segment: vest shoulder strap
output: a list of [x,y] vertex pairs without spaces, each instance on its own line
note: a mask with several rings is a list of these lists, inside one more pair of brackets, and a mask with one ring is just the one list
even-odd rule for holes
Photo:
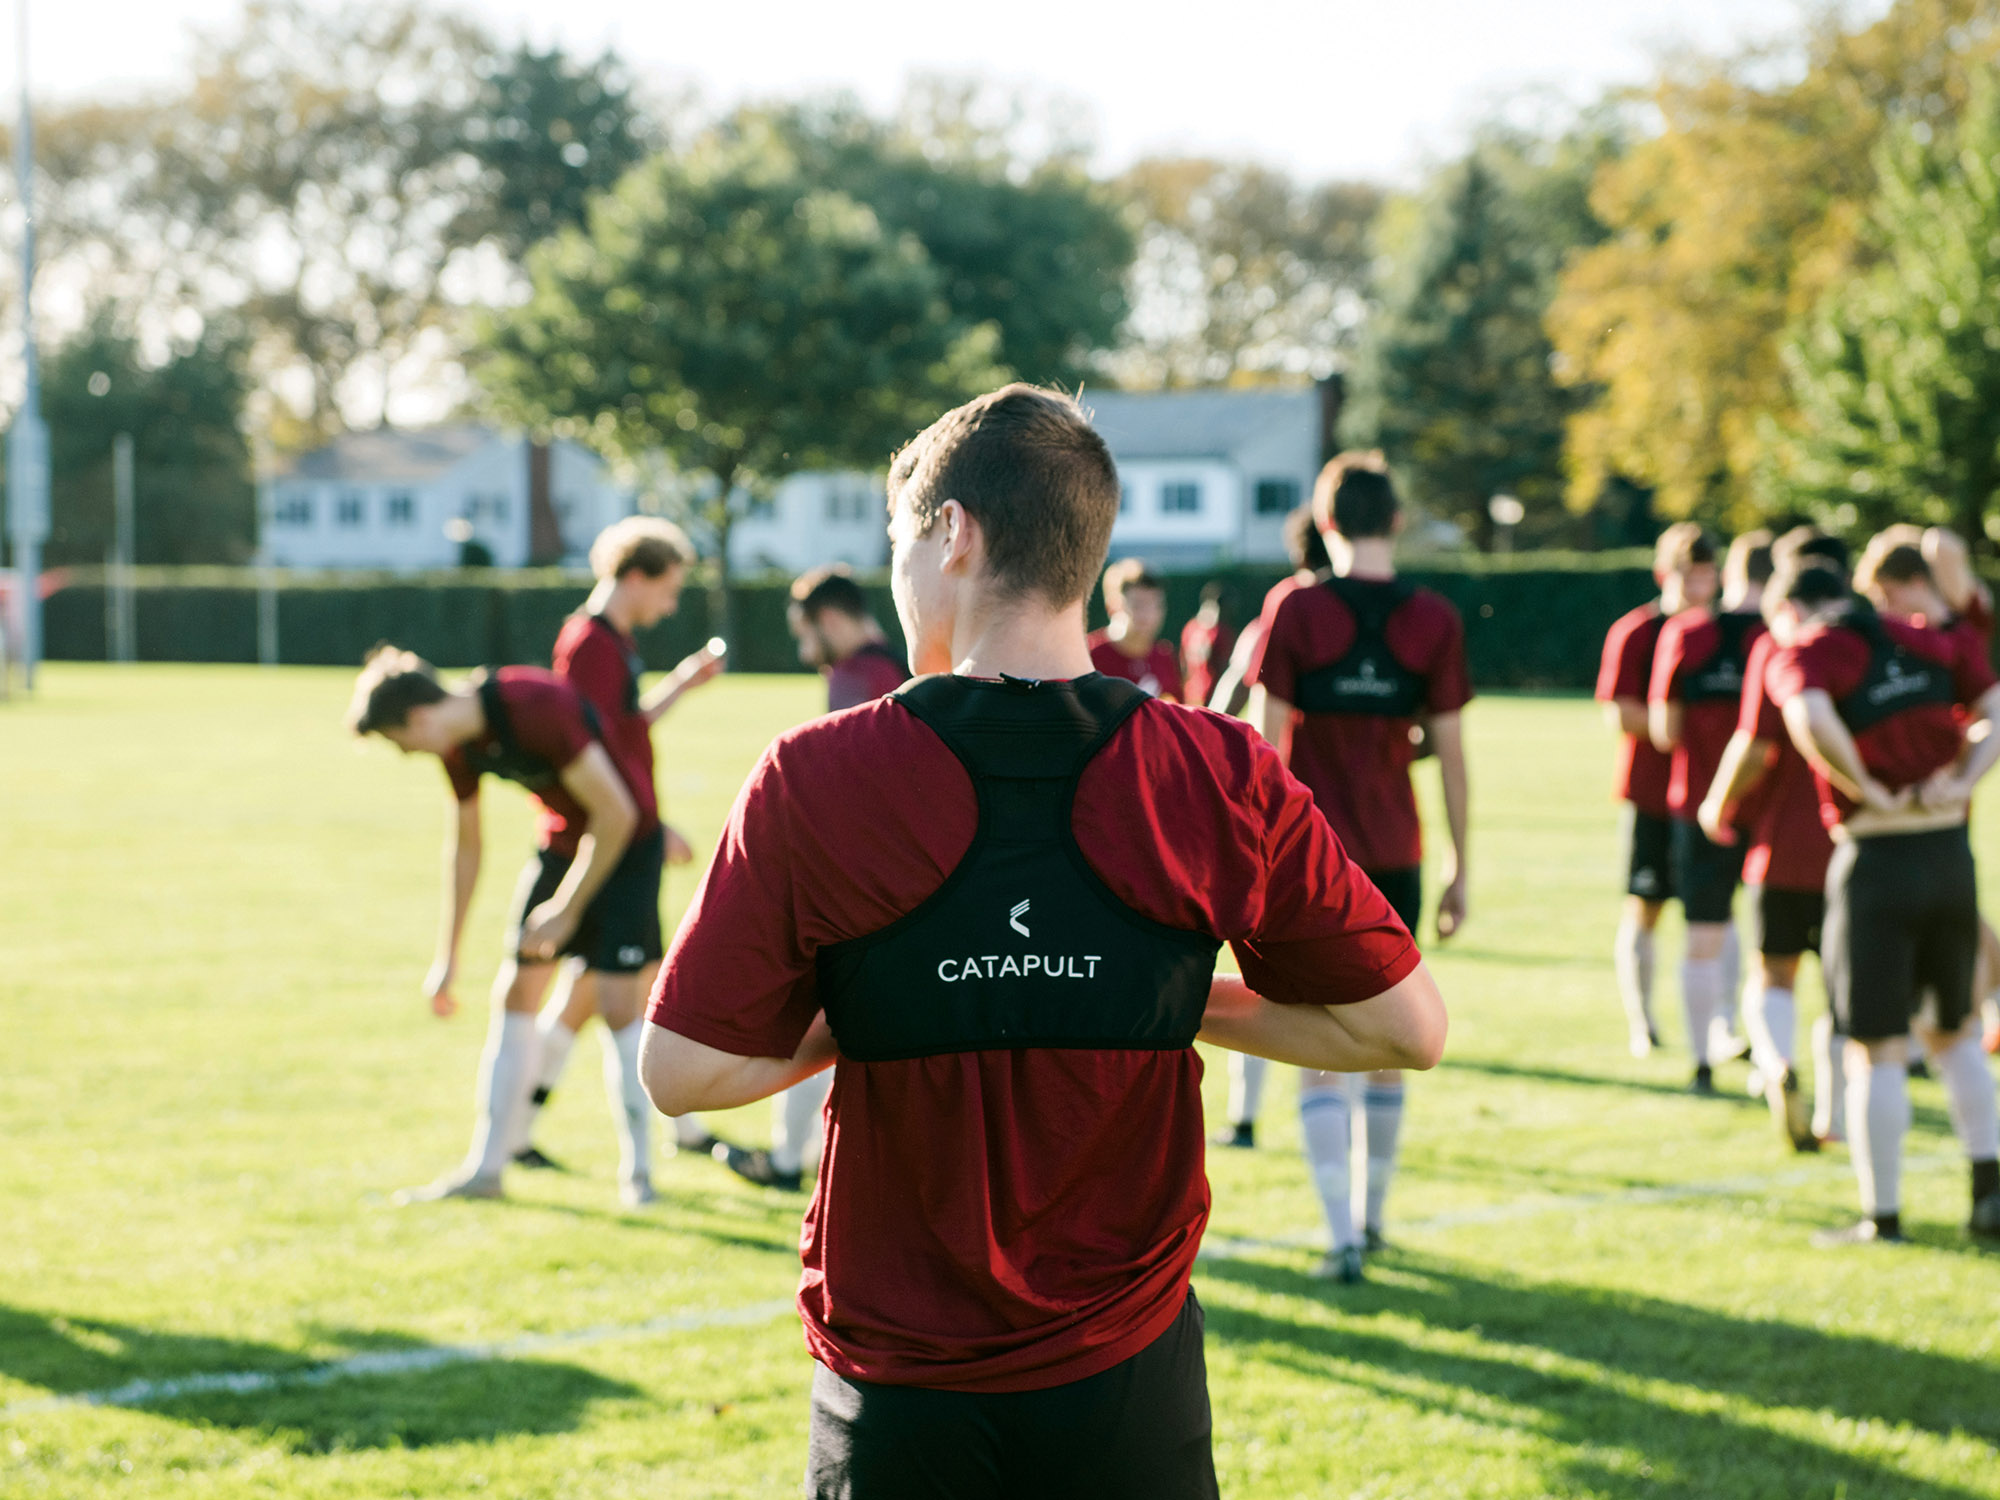
[[[940,736],[976,779],[1037,780],[1074,777],[1149,696],[1134,683],[1095,672],[1061,685],[1003,678],[998,685],[972,685],[948,673],[910,679],[890,695]],[[1052,701],[1068,711],[1051,715],[1048,706]]]

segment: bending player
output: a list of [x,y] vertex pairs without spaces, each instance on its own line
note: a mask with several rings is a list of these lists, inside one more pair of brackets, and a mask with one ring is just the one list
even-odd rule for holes
[[1655,548],[1654,577],[1661,591],[1659,599],[1636,608],[1614,622],[1605,639],[1595,694],[1621,738],[1615,794],[1623,803],[1628,878],[1626,903],[1614,941],[1614,969],[1628,1024],[1629,1049],[1634,1057],[1645,1057],[1660,1044],[1651,1004],[1655,967],[1654,934],[1665,903],[1675,895],[1668,795],[1672,757],[1652,744],[1647,699],[1660,632],[1667,619],[1686,609],[1705,609],[1712,600],[1718,584],[1712,549],[1698,524],[1685,521],[1665,530]]
[[1151,695],[1178,702],[1184,697],[1178,654],[1171,643],[1161,637],[1165,622],[1165,584],[1137,558],[1126,558],[1109,566],[1103,575],[1102,590],[1110,621],[1105,628],[1088,636],[1089,655],[1096,670],[1134,683]]
[[1971,1165],[1971,1232],[2000,1237],[2000,1109],[1972,1014],[1972,985],[1979,941],[1975,870],[1966,825],[1972,792],[2000,755],[2000,736],[1991,732],[2000,697],[1991,666],[1962,639],[1882,617],[1825,568],[1788,568],[1773,588],[1789,641],[1773,658],[1766,680],[1794,744],[1813,765],[1823,813],[1837,843],[1828,876],[1824,960],[1840,1030],[1848,1039],[1846,1121],[1864,1218],[1855,1225],[1815,1237],[1827,1246],[1900,1240],[1901,1149],[1910,1124],[1906,1042],[1925,990],[1933,1005],[1917,1026],[1949,1098],[1951,1120]]
[[[1421,910],[1421,832],[1410,772],[1423,716],[1438,758],[1451,841],[1434,922],[1439,938],[1450,937],[1465,920],[1468,794],[1460,714],[1472,695],[1459,616],[1444,598],[1396,577],[1393,549],[1403,513],[1380,454],[1347,453],[1332,459],[1318,477],[1312,503],[1332,564],[1327,579],[1288,591],[1269,605],[1253,668],[1249,716],[1308,789],[1345,847],[1414,933]],[[1362,1276],[1362,1247],[1383,1244],[1385,1206],[1396,1164],[1406,1094],[1400,1073],[1386,1070],[1370,1075],[1361,1089],[1365,1150],[1363,1235],[1355,1235],[1352,1204],[1353,1096],[1358,1080],[1327,1071],[1300,1079],[1300,1115],[1307,1156],[1329,1228],[1332,1246],[1321,1274],[1349,1283]]]
[[[577,953],[597,975],[600,999],[607,1009],[630,1008],[643,962],[633,954],[658,948],[662,845],[651,787],[611,754],[599,735],[592,711],[570,684],[542,669],[506,666],[445,689],[427,662],[386,645],[372,652],[356,684],[347,722],[356,735],[379,734],[406,753],[427,752],[442,760],[456,805],[446,839],[447,889],[437,955],[425,985],[437,1015],[456,1012],[455,981],[462,933],[481,863],[480,780],[491,773],[529,788],[543,809],[538,850],[521,873],[505,957],[493,986],[494,1011],[480,1070],[477,1119],[471,1149],[463,1165],[430,1185],[398,1194],[398,1202],[499,1196],[518,1114],[525,1106],[535,1068],[535,1013],[560,957]],[[639,1176],[620,1183],[626,1202],[650,1198],[650,1181]]]
[[[644,662],[633,637],[675,613],[695,550],[683,531],[660,518],[635,516],[618,521],[597,536],[590,553],[596,583],[582,608],[565,620],[552,654],[555,672],[575,687],[597,716],[605,744],[636,780],[656,788],[651,728],[690,690],[711,680],[721,670],[721,654],[708,649],[688,656],[649,694],[640,692]],[[537,1019],[538,1063],[535,1085],[516,1128],[514,1162],[527,1167],[555,1167],[555,1163],[531,1143],[534,1124],[561,1077],[576,1036],[593,1013],[604,1016],[604,1070],[621,1144],[620,1180],[635,1201],[647,1201],[650,1178],[651,1109],[637,1078],[637,1057],[641,1034],[640,997],[649,991],[662,954],[657,937],[640,952],[625,951],[620,962],[638,961],[636,985],[617,987],[618,1002],[607,1008],[603,988],[581,958],[570,958],[559,970],[554,994]],[[673,1121],[677,1148],[705,1153],[716,1144],[699,1120]],[[694,853],[680,833],[662,824],[665,863],[685,865]]]
[[[865,595],[845,565],[829,565],[801,575],[792,585],[787,617],[803,663],[820,671],[826,680],[829,713],[836,713],[891,693],[909,678],[909,671],[870,612]],[[772,1145],[768,1151],[719,1144],[716,1154],[732,1171],[751,1182],[788,1191],[801,1189],[805,1157],[819,1128],[832,1077],[823,1071],[789,1086],[773,1097]]]
[[[1244,725],[1171,708],[1090,667],[1083,608],[1117,513],[1119,484],[1108,450],[1072,399],[1014,385],[949,412],[895,458],[889,477],[894,595],[920,679],[886,698],[781,735],[754,769],[660,978],[644,1060],[652,1096],[668,1112],[739,1106],[835,1062],[824,1161],[803,1233],[799,1306],[815,1368],[806,1492],[865,1500],[917,1492],[973,1500],[1056,1494],[1137,1500],[1216,1495],[1199,1305],[1188,1284],[1207,1214],[1198,1038],[1325,1070],[1433,1065],[1444,1045],[1444,1006],[1403,925],[1342,850],[1307,793]],[[1221,942],[1234,944],[1246,981],[1212,976]]]
[[1771,535],[1754,531],[1735,540],[1725,561],[1720,612],[1691,607],[1664,623],[1659,636],[1648,697],[1649,730],[1655,747],[1670,756],[1667,804],[1672,823],[1674,879],[1686,920],[1686,948],[1681,970],[1684,1013],[1695,1067],[1690,1089],[1699,1094],[1714,1094],[1712,1063],[1738,1055],[1729,1023],[1734,1011],[1733,899],[1742,875],[1745,848],[1740,840],[1718,844],[1704,832],[1695,818],[1739,716],[1749,652],[1765,628],[1760,608],[1763,589],[1771,574]]

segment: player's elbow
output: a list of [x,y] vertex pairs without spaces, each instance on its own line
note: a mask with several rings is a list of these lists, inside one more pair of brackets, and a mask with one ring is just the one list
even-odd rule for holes
[[648,1025],[643,1036],[639,1064],[640,1082],[657,1110],[670,1117],[688,1113],[700,1108],[700,1101],[694,1097],[697,1083],[675,1054],[681,1038],[657,1025]]
[[1382,1046],[1392,1059],[1383,1063],[1384,1067],[1424,1071],[1435,1067],[1443,1057],[1448,1033],[1448,1016],[1445,1003],[1426,964],[1421,965],[1394,990],[1395,1007],[1381,1037]]

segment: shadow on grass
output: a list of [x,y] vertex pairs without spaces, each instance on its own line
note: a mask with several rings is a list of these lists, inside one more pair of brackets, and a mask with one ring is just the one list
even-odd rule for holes
[[[1729,1412],[1680,1409],[1632,1389],[1640,1381],[1681,1386],[1692,1408],[1715,1392],[1764,1408],[1794,1408],[1852,1422],[1902,1425],[1941,1437],[1963,1434],[2000,1442],[2000,1367],[1772,1320],[1739,1318],[1646,1296],[1472,1276],[1445,1258],[1398,1252],[1388,1264],[1403,1274],[1338,1290],[1341,1326],[1309,1325],[1214,1302],[1206,1304],[1208,1333],[1223,1342],[1256,1346],[1255,1356],[1321,1379],[1333,1376],[1384,1397],[1508,1433],[1523,1427],[1565,1449],[1563,1489],[1614,1496],[1895,1495],[1901,1500],[1968,1500],[1989,1491],[1911,1478],[1892,1466],[1742,1421]],[[1205,1277],[1252,1290],[1326,1301],[1327,1285],[1285,1267],[1247,1261],[1206,1264]],[[1479,1349],[1449,1350],[1417,1346],[1368,1320],[1378,1315],[1416,1319],[1432,1329],[1472,1334],[1483,1342]],[[1630,1473],[1605,1460],[1605,1448],[1627,1449],[1645,1470]],[[1597,1367],[1609,1374],[1548,1367],[1546,1355]]]
[[[187,1423],[259,1433],[299,1454],[482,1441],[518,1434],[542,1435],[572,1430],[595,1400],[639,1395],[636,1388],[576,1366],[541,1359],[450,1361],[448,1348],[395,1332],[325,1328],[320,1336],[354,1354],[384,1361],[380,1372],[329,1378],[328,1362],[308,1360],[274,1346],[226,1338],[159,1332],[98,1319],[69,1318],[0,1305],[0,1373],[36,1386],[54,1396],[114,1391],[107,1405],[125,1406]],[[175,1385],[219,1373],[275,1377],[282,1383],[259,1389],[174,1389]]]

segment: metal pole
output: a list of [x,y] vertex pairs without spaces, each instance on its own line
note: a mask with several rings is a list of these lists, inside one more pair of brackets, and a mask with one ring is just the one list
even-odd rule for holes
[[116,661],[128,663],[136,660],[136,619],[133,572],[135,561],[135,509],[134,446],[131,434],[121,433],[114,438],[113,451],[114,513],[114,552],[116,564],[111,584],[116,601]]
[[22,641],[21,652],[26,686],[33,688],[41,653],[40,546],[48,530],[49,479],[47,430],[41,418],[38,363],[32,303],[35,257],[32,188],[33,152],[28,65],[28,0],[18,0],[20,91],[15,170],[22,212],[21,280],[24,393],[21,409],[15,415],[8,441],[9,518],[15,571],[21,598]]

